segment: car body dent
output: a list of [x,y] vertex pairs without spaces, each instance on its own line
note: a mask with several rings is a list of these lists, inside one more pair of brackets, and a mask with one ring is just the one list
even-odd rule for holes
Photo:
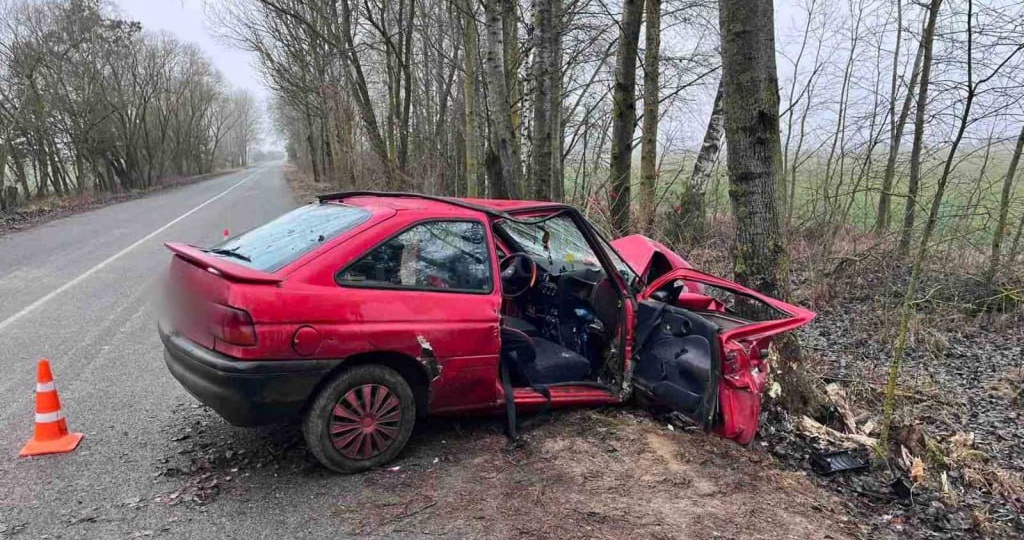
[[610,243],[632,269],[640,276],[645,278],[651,269],[652,263],[657,256],[663,256],[672,269],[679,268],[693,268],[690,264],[682,257],[660,242],[639,234],[634,234],[610,241]]

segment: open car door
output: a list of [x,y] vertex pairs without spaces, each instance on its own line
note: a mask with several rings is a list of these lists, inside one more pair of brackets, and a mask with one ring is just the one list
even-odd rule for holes
[[657,404],[674,410],[722,436],[744,444],[751,442],[758,428],[762,394],[766,388],[768,370],[767,361],[768,348],[774,336],[810,322],[816,316],[813,312],[761,294],[730,281],[691,269],[680,268],[669,272],[654,281],[639,296],[633,376],[634,387]]

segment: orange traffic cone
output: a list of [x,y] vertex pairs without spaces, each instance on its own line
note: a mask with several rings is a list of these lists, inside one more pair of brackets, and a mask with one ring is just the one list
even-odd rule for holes
[[84,436],[80,433],[69,433],[65,419],[62,413],[59,399],[48,360],[42,358],[38,365],[36,392],[36,407],[34,437],[20,450],[19,456],[30,456],[55,453],[64,453],[73,451],[78,445]]

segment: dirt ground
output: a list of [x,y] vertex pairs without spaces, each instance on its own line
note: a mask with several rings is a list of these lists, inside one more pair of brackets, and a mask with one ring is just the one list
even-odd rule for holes
[[335,476],[317,465],[293,427],[240,430],[229,426],[205,408],[183,403],[177,416],[183,421],[168,436],[176,450],[161,465],[167,491],[155,499],[154,504],[206,506],[241,497],[266,482],[282,486],[314,478],[352,487],[330,501],[329,519],[345,533],[358,536],[390,537],[395,535],[494,538],[753,538],[834,539],[858,537],[857,521],[836,497],[811,483],[803,472],[781,470],[774,458],[760,446],[746,449],[708,434],[671,428],[642,412],[616,409],[564,411],[541,419],[526,430],[524,447],[508,450],[500,419],[433,419],[418,427],[406,451],[391,467],[353,476]]

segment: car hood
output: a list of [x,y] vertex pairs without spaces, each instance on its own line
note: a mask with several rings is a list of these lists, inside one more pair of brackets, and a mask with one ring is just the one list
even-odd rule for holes
[[636,234],[612,240],[611,244],[633,270],[640,276],[646,276],[655,254],[660,254],[665,257],[673,269],[682,268],[693,268],[687,261],[663,244],[640,234]]

